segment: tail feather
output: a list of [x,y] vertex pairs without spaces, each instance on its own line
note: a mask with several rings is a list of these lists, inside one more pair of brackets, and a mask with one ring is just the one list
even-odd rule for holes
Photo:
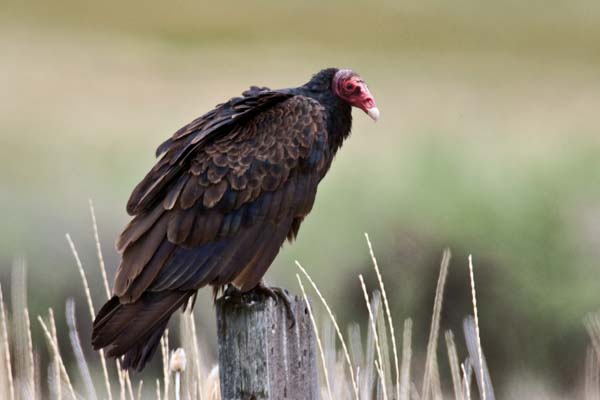
[[122,304],[116,296],[110,299],[102,308],[97,315],[93,325],[92,341],[93,349],[108,348],[107,355],[113,357],[123,357],[123,368],[141,370],[152,357],[156,350],[171,315],[180,307],[186,305],[189,298],[193,295],[194,291],[166,291],[164,292],[148,292],[143,295],[134,303]]
[[162,336],[168,324],[168,319],[165,319],[150,335],[150,336],[141,341],[125,353],[122,362],[122,368],[127,369],[134,369],[140,372],[144,367],[153,357],[159,345]]

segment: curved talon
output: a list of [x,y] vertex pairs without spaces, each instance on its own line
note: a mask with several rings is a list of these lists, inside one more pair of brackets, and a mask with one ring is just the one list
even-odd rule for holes
[[261,292],[273,299],[275,303],[278,303],[278,299],[282,300],[283,303],[286,309],[286,313],[291,322],[289,329],[293,328],[296,323],[296,317],[292,305],[293,298],[286,289],[284,289],[277,287],[270,287],[266,285],[262,280],[254,290]]

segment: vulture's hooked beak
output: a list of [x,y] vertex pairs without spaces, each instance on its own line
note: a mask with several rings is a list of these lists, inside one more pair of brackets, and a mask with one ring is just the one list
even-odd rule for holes
[[362,82],[362,87],[360,92],[360,96],[358,101],[358,105],[372,120],[376,122],[380,116],[380,112],[375,102],[374,98],[371,94],[369,90],[364,82]]
[[380,112],[378,108],[377,107],[373,107],[366,110],[367,115],[374,121],[377,122],[380,116]]

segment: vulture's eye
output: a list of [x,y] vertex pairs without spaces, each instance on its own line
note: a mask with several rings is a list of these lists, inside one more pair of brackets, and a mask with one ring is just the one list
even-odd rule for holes
[[354,84],[352,83],[348,83],[345,85],[345,89],[349,91],[353,90],[354,88]]

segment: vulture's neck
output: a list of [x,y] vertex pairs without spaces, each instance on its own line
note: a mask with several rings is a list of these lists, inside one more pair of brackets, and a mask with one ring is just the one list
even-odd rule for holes
[[332,157],[342,145],[345,139],[350,135],[352,122],[351,106],[334,95],[329,88],[329,86],[316,88],[306,85],[294,90],[295,94],[306,96],[314,99],[320,102],[325,108],[327,115],[327,126],[329,145]]

